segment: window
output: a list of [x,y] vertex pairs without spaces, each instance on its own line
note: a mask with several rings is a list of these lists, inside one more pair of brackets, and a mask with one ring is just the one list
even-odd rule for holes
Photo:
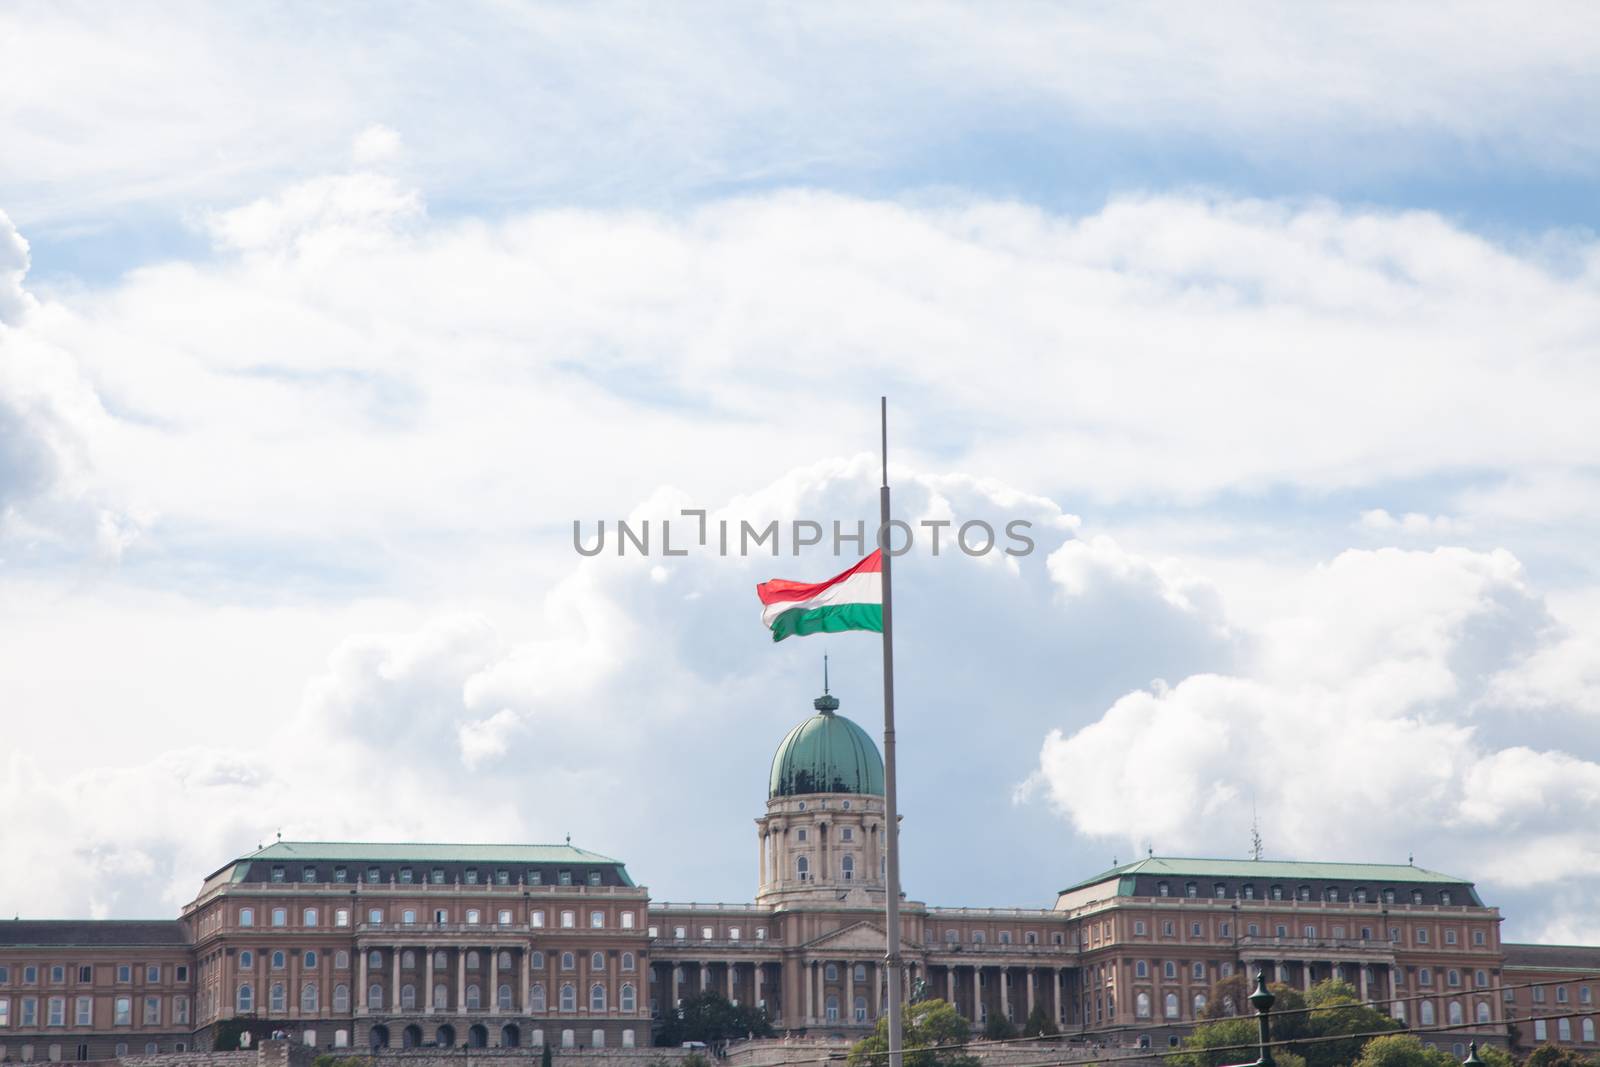
[[414,924],[417,920],[417,913],[415,909],[403,909],[401,919],[402,923],[408,925]]
[[[319,992],[316,982],[307,982],[302,987],[300,997],[300,1009],[302,1013],[308,1014],[317,1012],[319,1004]],[[414,989],[408,985],[404,990],[412,990],[412,999],[414,1007],[415,998]]]
[[504,886],[510,884],[510,871],[503,869],[497,869],[495,873],[495,884]]
[[1366,903],[1368,899],[1368,891],[1364,888],[1356,888],[1352,894],[1352,899],[1358,903]]
[[575,1031],[571,1029],[564,1029],[562,1032],[562,1047],[569,1048],[575,1046]]
[[534,928],[541,928],[545,926],[545,913],[541,910],[537,910],[531,913],[530,922],[530,926]]
[[1541,986],[1533,986],[1531,991],[1533,1003],[1543,1003],[1546,999],[1546,987]]
[[1203,980],[1206,975],[1206,966],[1204,962],[1197,961],[1192,964],[1192,977],[1197,980]]
[[633,929],[635,926],[635,913],[629,911],[620,913],[620,924],[622,929]]
[[380,1010],[383,1006],[383,993],[382,986],[377,983],[370,983],[368,993],[368,1007]]
[[540,981],[533,984],[531,996],[532,1000],[532,1010],[538,1012],[542,1012],[547,1010],[547,1001],[544,984]]
[[1339,893],[1337,887],[1326,887],[1325,898],[1328,902],[1337,902],[1339,899]]
[[575,970],[575,954],[569,951],[562,953],[560,967],[561,971],[570,971]]
[[606,1003],[607,999],[605,986],[601,983],[594,983],[591,987],[589,1001],[589,1011],[602,1012],[606,1010]]
[[1280,885],[1273,885],[1270,890],[1270,899],[1277,901],[1283,899],[1283,887]]
[[1476,1022],[1482,1024],[1491,1023],[1491,1013],[1489,1005],[1486,1001],[1479,1001],[1476,1005]]
[[[161,979],[161,966],[157,964],[146,965],[145,974],[145,981],[148,983],[159,983]],[[59,981],[60,979],[55,977],[53,968],[53,976],[52,980]]]
[[1166,897],[1170,895],[1170,887],[1168,883],[1164,881],[1157,884],[1157,895],[1160,897]]
[[75,1008],[75,1025],[81,1027],[87,1027],[92,1025],[92,1018],[93,1000],[90,996],[77,997]]
[[853,857],[849,855],[845,855],[841,861],[841,871],[844,880],[848,881],[853,880],[854,872],[854,861]]
[[1452,896],[1449,890],[1444,890],[1440,892],[1440,904],[1443,905],[1448,906],[1452,904]]
[[1012,940],[1010,931],[1001,931],[998,935],[998,943],[1003,944],[1010,944]]
[[1165,1017],[1168,1019],[1175,1019],[1179,1018],[1179,1000],[1177,994],[1170,992],[1166,994],[1164,1003],[1165,1007]]
[[799,856],[796,861],[797,878],[803,882],[809,879],[809,863],[808,858],[804,856]]
[[52,984],[61,984],[65,982],[65,967],[61,965],[53,965],[50,970],[50,980]]
[[620,992],[620,1008],[625,1013],[631,1013],[637,1011],[636,989],[632,983],[623,983]]
[[592,971],[603,971],[605,968],[605,958],[602,952],[597,951],[592,953],[589,966]]
[[708,926],[702,928],[701,933],[702,940],[713,940],[715,933],[714,928]]
[[1571,1019],[1564,1017],[1557,1019],[1557,1036],[1559,1041],[1566,1042],[1571,1042],[1572,1038]]
[[339,984],[334,987],[333,996],[333,1010],[337,1013],[349,1012],[350,1006],[349,985]]
[[430,872],[430,881],[434,884],[444,884],[445,880],[445,871],[441,868],[433,868]]
[[464,880],[467,884],[478,885],[478,871],[474,868],[468,868],[465,872],[465,876]]
[[437,982],[434,987],[433,994],[433,1002],[436,1010],[448,1010],[449,1004],[449,999],[447,985],[443,982]]
[[1394,904],[1396,900],[1396,894],[1394,889],[1384,889],[1382,892],[1382,899],[1384,904]]
[[1198,897],[1198,888],[1196,883],[1192,882],[1188,882],[1185,886],[1185,897],[1193,899]]
[[470,908],[465,911],[465,922],[469,925],[478,925],[481,920],[481,914],[480,909]]
[[542,872],[536,869],[529,869],[526,874],[526,883],[529,885],[542,885]]
[[1303,928],[1303,936],[1308,940],[1317,938],[1317,928],[1313,925],[1305,925]]
[[[1579,1001],[1581,1004],[1588,1005],[1592,1004],[1592,998],[1591,987],[1582,985],[1579,989]],[[1478,985],[1487,985],[1486,981],[1480,981]],[[1480,971],[1480,976],[1484,973]]]
[[271,915],[271,925],[274,927],[283,927],[287,925],[287,908],[272,908]]
[[986,942],[986,932],[981,930],[975,930],[973,933],[973,942],[976,944],[982,944]]
[[1163,968],[1164,977],[1174,980],[1177,976],[1175,961],[1164,961]]
[[499,1010],[504,1011],[509,1011],[513,1009],[513,996],[510,984],[502,984],[498,986],[496,993],[496,1003]]
[[572,872],[569,870],[558,871],[558,885],[563,886],[572,886]]
[[1302,885],[1298,887],[1297,894],[1298,899],[1302,901],[1310,901],[1312,898],[1311,887]]
[[306,950],[303,956],[303,964],[306,969],[313,969],[317,966],[318,958],[316,950]]
[[1430,968],[1424,967],[1418,969],[1418,983],[1421,985],[1432,985],[1432,973]]
[[1206,996],[1202,993],[1195,993],[1192,1001],[1194,1017],[1199,1018],[1205,1009],[1207,1002]]
[[[254,1010],[253,988],[250,982],[240,983],[237,992],[236,999],[237,1011],[241,1013],[248,1013]],[[127,1021],[121,1018],[127,998],[118,998],[116,1006],[119,1023]]]
[[469,1010],[478,1010],[481,1006],[481,997],[479,987],[475,982],[467,985],[465,989],[465,1007]]
[[383,921],[383,911],[379,908],[369,909],[368,922],[375,925],[380,925]]
[[560,1010],[564,1012],[576,1012],[576,987],[570,983],[563,983],[560,992]]
[[1137,1018],[1142,1019],[1147,1019],[1151,1017],[1151,1002],[1149,994],[1144,992],[1138,992],[1135,997],[1135,1013]]
[[497,921],[499,925],[508,926],[513,923],[513,912],[509,909],[501,909],[498,913]]
[[1568,1003],[1568,991],[1566,986],[1558,986],[1555,991],[1556,993],[1556,1002],[1560,1004]]
[[1223,883],[1214,883],[1213,890],[1213,894],[1215,898],[1222,899],[1227,896],[1226,885]]
[[1283,938],[1287,936],[1287,926],[1284,924],[1278,924],[1275,928],[1275,936],[1279,938]]
[[1536,1041],[1544,1042],[1548,1040],[1548,1026],[1546,1020],[1542,1019],[1534,1019],[1534,1036]]
[[346,867],[339,866],[334,869],[334,883],[345,883],[348,879],[348,872]]
[[1411,903],[1415,905],[1419,905],[1423,903],[1423,894],[1421,890],[1411,890]]
[[286,990],[284,984],[280,982],[273,982],[269,988],[269,1010],[280,1013],[286,1011],[287,999]]
[[371,950],[368,955],[368,959],[369,967],[378,968],[382,966],[382,956],[380,950]]
[[1486,936],[1484,931],[1476,929],[1473,933],[1473,944],[1476,946],[1483,946],[1486,942]]
[[335,909],[334,916],[334,923],[335,927],[343,928],[350,926],[350,911],[346,908]]
[[563,910],[561,913],[561,927],[565,929],[575,928],[576,924],[575,919],[575,912],[571,910]]
[[253,953],[249,950],[242,950],[239,955],[239,965],[241,969],[248,970],[253,967]]
[[1245,884],[1242,890],[1242,898],[1248,900],[1255,900],[1255,889],[1253,884]]
[[1436,1020],[1435,1014],[1435,1010],[1433,1002],[1425,999],[1420,1002],[1419,1011],[1419,1020],[1422,1026],[1429,1026],[1434,1024]]
[[853,835],[853,828],[849,827],[844,827],[841,832],[841,840],[844,842],[850,842],[854,840]]
[[593,910],[590,916],[590,929],[603,929],[605,925],[605,919],[604,912],[599,910]]
[[1461,983],[1461,978],[1459,970],[1453,969],[1447,970],[1447,985],[1451,987],[1459,987]]
[[543,970],[546,966],[544,952],[536,950],[530,953],[530,970],[539,971]]
[[1025,943],[1029,945],[1034,945],[1038,944],[1038,937],[1036,931],[1025,931]]
[[1162,936],[1169,937],[1175,936],[1175,926],[1174,922],[1170,920],[1165,920],[1162,926]]
[[1457,945],[1457,932],[1453,929],[1449,929],[1444,932],[1445,945]]
[[281,866],[275,866],[271,868],[270,880],[275,883],[281,883],[285,881],[286,877],[285,867]]
[[1202,936],[1202,924],[1197,921],[1191,924],[1191,937],[1198,938]]
[[1592,1043],[1596,1042],[1596,1028],[1594,1019],[1586,1016],[1581,1023],[1582,1040],[1587,1043]]
[[245,907],[239,909],[238,916],[238,925],[242,927],[250,927],[254,925],[254,915],[253,908]]
[[47,1025],[53,1027],[60,1027],[65,1025],[65,997],[50,997],[47,1003]]
[[1247,927],[1247,936],[1254,937],[1259,936],[1260,932],[1259,924],[1251,923]]
[[1219,936],[1223,938],[1227,938],[1231,937],[1231,923],[1227,922],[1222,922],[1219,927]]
[[379,867],[369,867],[367,870],[367,875],[366,879],[368,883],[376,884],[381,882],[381,875]]
[[314,908],[307,908],[303,910],[302,925],[308,928],[315,928],[318,924],[319,916],[318,909]]
[[674,936],[675,940],[682,941],[686,939],[686,927],[682,926],[676,926],[674,929]]
[[1144,978],[1148,977],[1148,966],[1147,961],[1141,959],[1135,962],[1135,978]]
[[1135,920],[1134,925],[1134,932],[1135,936],[1142,936],[1146,934],[1146,923],[1142,920]]

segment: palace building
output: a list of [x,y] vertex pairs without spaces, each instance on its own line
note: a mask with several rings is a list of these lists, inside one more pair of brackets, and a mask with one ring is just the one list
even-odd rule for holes
[[907,996],[915,983],[951,1003],[978,1028],[997,1014],[1019,1023],[1039,1010],[1068,1033],[1164,1046],[1189,1028],[1225,979],[1263,967],[1272,979],[1303,987],[1334,976],[1349,982],[1369,1002],[1459,1053],[1467,1042],[1561,1043],[1595,1050],[1600,949],[1501,943],[1500,914],[1467,880],[1405,865],[1150,857],[1079,880],[1037,908],[961,908],[906,901],[901,912],[906,988],[888,991],[883,970],[885,867],[883,767],[876,744],[826,692],[777,747],[764,811],[755,821],[759,877],[752,903],[737,905],[655,902],[620,861],[572,846],[276,842],[213,870],[175,921],[0,921],[0,1061],[79,1060],[210,1047],[220,1023],[242,1017],[322,1047],[630,1047],[650,1044],[654,1020],[702,990],[762,1006],[781,1033],[857,1037],[872,1028],[891,995]]

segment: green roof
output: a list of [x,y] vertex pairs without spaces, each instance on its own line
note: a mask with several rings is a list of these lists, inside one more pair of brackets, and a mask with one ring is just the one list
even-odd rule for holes
[[1130,878],[1124,887],[1119,887],[1119,895],[1132,895],[1131,875],[1209,878],[1251,878],[1313,881],[1321,880],[1472,885],[1469,880],[1410,865],[1358,863],[1158,857],[1149,857],[1136,862],[1119,866],[1060,890],[1065,893],[1118,878]]
[[865,730],[846,717],[836,714],[839,700],[826,693],[814,703],[818,713],[795,726],[780,743],[773,760],[769,781],[769,797],[822,793],[884,795],[884,767],[877,746]]
[[213,877],[233,864],[251,861],[342,861],[356,863],[389,861],[400,862],[456,862],[515,865],[560,863],[623,866],[623,861],[569,845],[529,844],[339,842],[304,842],[280,840],[232,861],[209,877]]

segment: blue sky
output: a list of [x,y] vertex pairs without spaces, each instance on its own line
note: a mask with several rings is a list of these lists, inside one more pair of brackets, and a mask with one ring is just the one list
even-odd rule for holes
[[[908,891],[934,904],[1048,904],[1053,890],[1138,851],[1242,855],[1253,803],[1272,855],[1421,863],[1477,879],[1517,937],[1596,940],[1600,581],[1594,565],[1600,273],[1594,196],[1600,27],[1585,5],[1551,5],[1537,21],[1495,5],[1343,8],[949,5],[765,9],[422,4],[393,24],[363,8],[20,4],[0,13],[0,37],[18,42],[0,84],[0,670],[9,730],[0,786],[33,874],[0,890],[27,914],[168,915],[220,861],[268,836],[574,840],[621,857],[663,898],[742,899],[752,892],[754,819],[772,748],[815,696],[822,642],[765,640],[750,585],[841,570],[835,557],[582,561],[570,548],[570,522],[698,508],[760,520],[870,516],[876,396],[892,396],[898,497],[907,517],[1031,517],[1046,533],[1027,561],[907,558],[901,658]],[[872,725],[879,692],[871,640],[829,639],[843,710]],[[949,862],[983,841],[983,863]]]

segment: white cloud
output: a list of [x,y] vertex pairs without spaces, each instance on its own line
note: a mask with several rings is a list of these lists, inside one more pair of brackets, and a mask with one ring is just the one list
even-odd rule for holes
[[369,167],[391,161],[400,154],[402,146],[402,139],[397,131],[381,123],[368,126],[358,135],[352,146],[352,161],[358,167]]
[[1342,858],[1393,862],[1414,848],[1428,863],[1488,883],[1487,895],[1531,886],[1578,885],[1600,855],[1600,836],[1576,816],[1600,801],[1600,762],[1531,742],[1497,748],[1472,722],[1472,713],[1500,670],[1515,671],[1547,651],[1551,621],[1509,553],[1444,549],[1428,552],[1348,551],[1293,583],[1281,614],[1258,625],[1249,659],[1232,675],[1198,674],[1167,688],[1127,693],[1087,727],[1052,731],[1041,749],[1038,781],[1053,805],[1082,833],[1140,844],[1150,841],[1167,854],[1243,855],[1253,809],[1259,811],[1271,855],[1289,858]]
[[1471,527],[1445,515],[1430,516],[1416,512],[1408,512],[1398,517],[1390,514],[1386,509],[1378,508],[1361,511],[1358,526],[1365,531],[1381,535],[1403,534],[1414,537],[1443,537],[1468,531]]

